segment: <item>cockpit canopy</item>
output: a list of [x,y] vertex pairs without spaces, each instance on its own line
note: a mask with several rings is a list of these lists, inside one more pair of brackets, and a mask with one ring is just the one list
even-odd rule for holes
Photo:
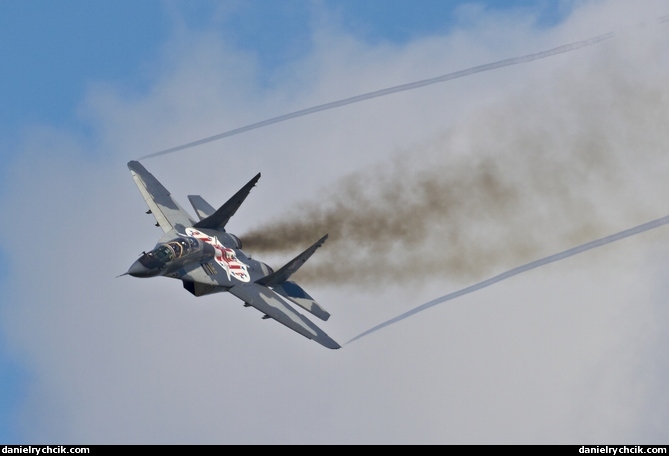
[[158,268],[172,261],[186,256],[195,251],[202,249],[202,242],[195,238],[191,237],[179,237],[158,246],[151,251],[142,255],[139,260],[142,265],[150,269]]
[[172,261],[175,257],[174,250],[167,245],[168,244],[163,244],[148,254],[153,255],[156,259],[164,263]]

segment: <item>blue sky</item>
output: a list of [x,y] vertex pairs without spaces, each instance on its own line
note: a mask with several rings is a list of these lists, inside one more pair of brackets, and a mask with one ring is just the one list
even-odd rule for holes
[[[173,31],[177,21],[192,29],[216,29],[237,47],[253,52],[257,56],[264,71],[271,72],[276,64],[296,58],[309,51],[312,2],[300,0],[281,2],[248,1],[242,2],[197,1],[193,2],[144,1],[90,2],[79,0],[66,0],[55,3],[33,0],[19,2],[1,1],[0,37],[5,44],[0,51],[0,56],[5,68],[0,77],[1,97],[3,104],[1,123],[5,137],[15,138],[22,125],[41,122],[77,128],[76,107],[83,97],[88,84],[100,81],[112,83],[131,91],[142,91],[151,81],[150,66]],[[352,33],[370,41],[383,40],[399,43],[421,36],[447,32],[459,19],[452,14],[466,1],[443,2],[436,0],[423,0],[411,6],[404,0],[370,0],[363,2],[341,0],[321,2],[341,18],[341,25]],[[549,25],[560,19],[562,2],[517,0],[504,2],[477,2],[488,8],[521,8],[538,10],[538,23]]]
[[[211,33],[236,52],[252,56],[257,66],[256,73],[261,88],[276,84],[275,73],[308,58],[315,50],[314,35],[322,24],[324,11],[328,21],[334,21],[340,32],[374,49],[388,43],[397,50],[429,38],[447,36],[455,30],[466,31],[480,26],[478,19],[469,24],[468,11],[476,11],[475,18],[499,13],[532,18],[533,32],[545,39],[541,32],[558,28],[579,2],[561,0],[465,1],[419,0],[339,0],[305,1],[301,0],[183,1],[127,0],[107,1],[61,0],[57,2],[0,0],[0,63],[0,134],[4,140],[0,152],[0,195],[10,202],[9,172],[27,150],[36,131],[55,130],[75,139],[85,157],[101,153],[98,144],[105,141],[105,134],[88,113],[90,96],[101,86],[110,87],[129,105],[146,97],[163,82],[174,40],[181,34]],[[3,330],[0,334],[0,443],[34,443],[35,436],[59,437],[57,433],[31,433],[30,414],[25,414],[24,405],[36,401],[30,395],[35,376],[33,360],[27,361],[23,348]],[[0,250],[0,284],[5,296],[16,295],[12,287],[13,253]],[[10,305],[3,299],[0,309],[5,314]],[[600,32],[594,32],[572,38],[583,39]],[[91,438],[104,441],[104,435]]]

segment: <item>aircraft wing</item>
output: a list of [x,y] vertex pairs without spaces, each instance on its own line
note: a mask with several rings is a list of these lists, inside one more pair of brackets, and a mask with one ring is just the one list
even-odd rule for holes
[[266,286],[255,283],[246,283],[233,286],[228,291],[235,296],[264,313],[266,317],[270,317],[308,338],[313,340],[326,347],[332,349],[336,349],[341,348],[339,344],[328,336],[325,332],[304,316],[292,308],[286,299]]
[[135,182],[155,219],[165,233],[175,228],[179,225],[186,227],[193,226],[195,223],[188,214],[171,196],[170,192],[149,172],[137,161],[130,161],[127,165]]
[[273,286],[273,291],[290,300],[291,302],[296,304],[322,320],[327,321],[331,314],[326,310],[300,286],[295,282],[287,280],[274,287]]

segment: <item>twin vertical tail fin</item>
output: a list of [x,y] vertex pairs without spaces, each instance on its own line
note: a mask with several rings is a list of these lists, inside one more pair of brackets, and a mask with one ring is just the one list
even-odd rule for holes
[[215,209],[200,196],[198,195],[188,195],[188,198],[200,221],[214,214]]
[[326,235],[319,240],[299,255],[285,265],[277,271],[262,278],[255,282],[269,287],[274,287],[285,281],[301,267],[325,241],[329,237]]
[[[244,201],[261,176],[260,172],[253,178],[214,213],[203,218],[192,226],[196,228],[205,228],[220,230],[224,231],[225,226],[232,216],[233,216]],[[199,217],[210,213],[212,207],[200,197],[192,194],[189,198]]]
[[[293,281],[288,280],[313,254],[325,241],[329,237],[326,235],[315,243],[276,272],[268,275],[256,281],[257,284],[270,288],[279,295],[306,310],[315,316],[325,321],[329,319],[330,313],[322,307],[303,289]],[[189,195],[188,198],[200,221],[194,224],[194,228],[207,228],[225,231],[224,227],[244,201],[261,176],[260,172],[243,187],[224,204],[217,211],[199,195]]]
[[321,306],[304,290],[294,282],[288,280],[314,253],[325,241],[329,237],[326,235],[277,271],[262,278],[256,281],[256,283],[272,288],[275,292],[308,311],[317,317],[325,321],[329,319],[330,313]]

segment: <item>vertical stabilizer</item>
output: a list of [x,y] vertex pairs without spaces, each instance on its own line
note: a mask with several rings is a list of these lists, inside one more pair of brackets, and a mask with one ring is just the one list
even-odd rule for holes
[[202,220],[214,214],[215,210],[212,206],[199,195],[188,195],[188,198],[199,219]]
[[261,174],[259,173],[252,179],[234,195],[230,199],[211,215],[201,220],[193,226],[197,228],[205,228],[218,230],[222,230],[230,219],[236,212],[246,198],[261,176]]

